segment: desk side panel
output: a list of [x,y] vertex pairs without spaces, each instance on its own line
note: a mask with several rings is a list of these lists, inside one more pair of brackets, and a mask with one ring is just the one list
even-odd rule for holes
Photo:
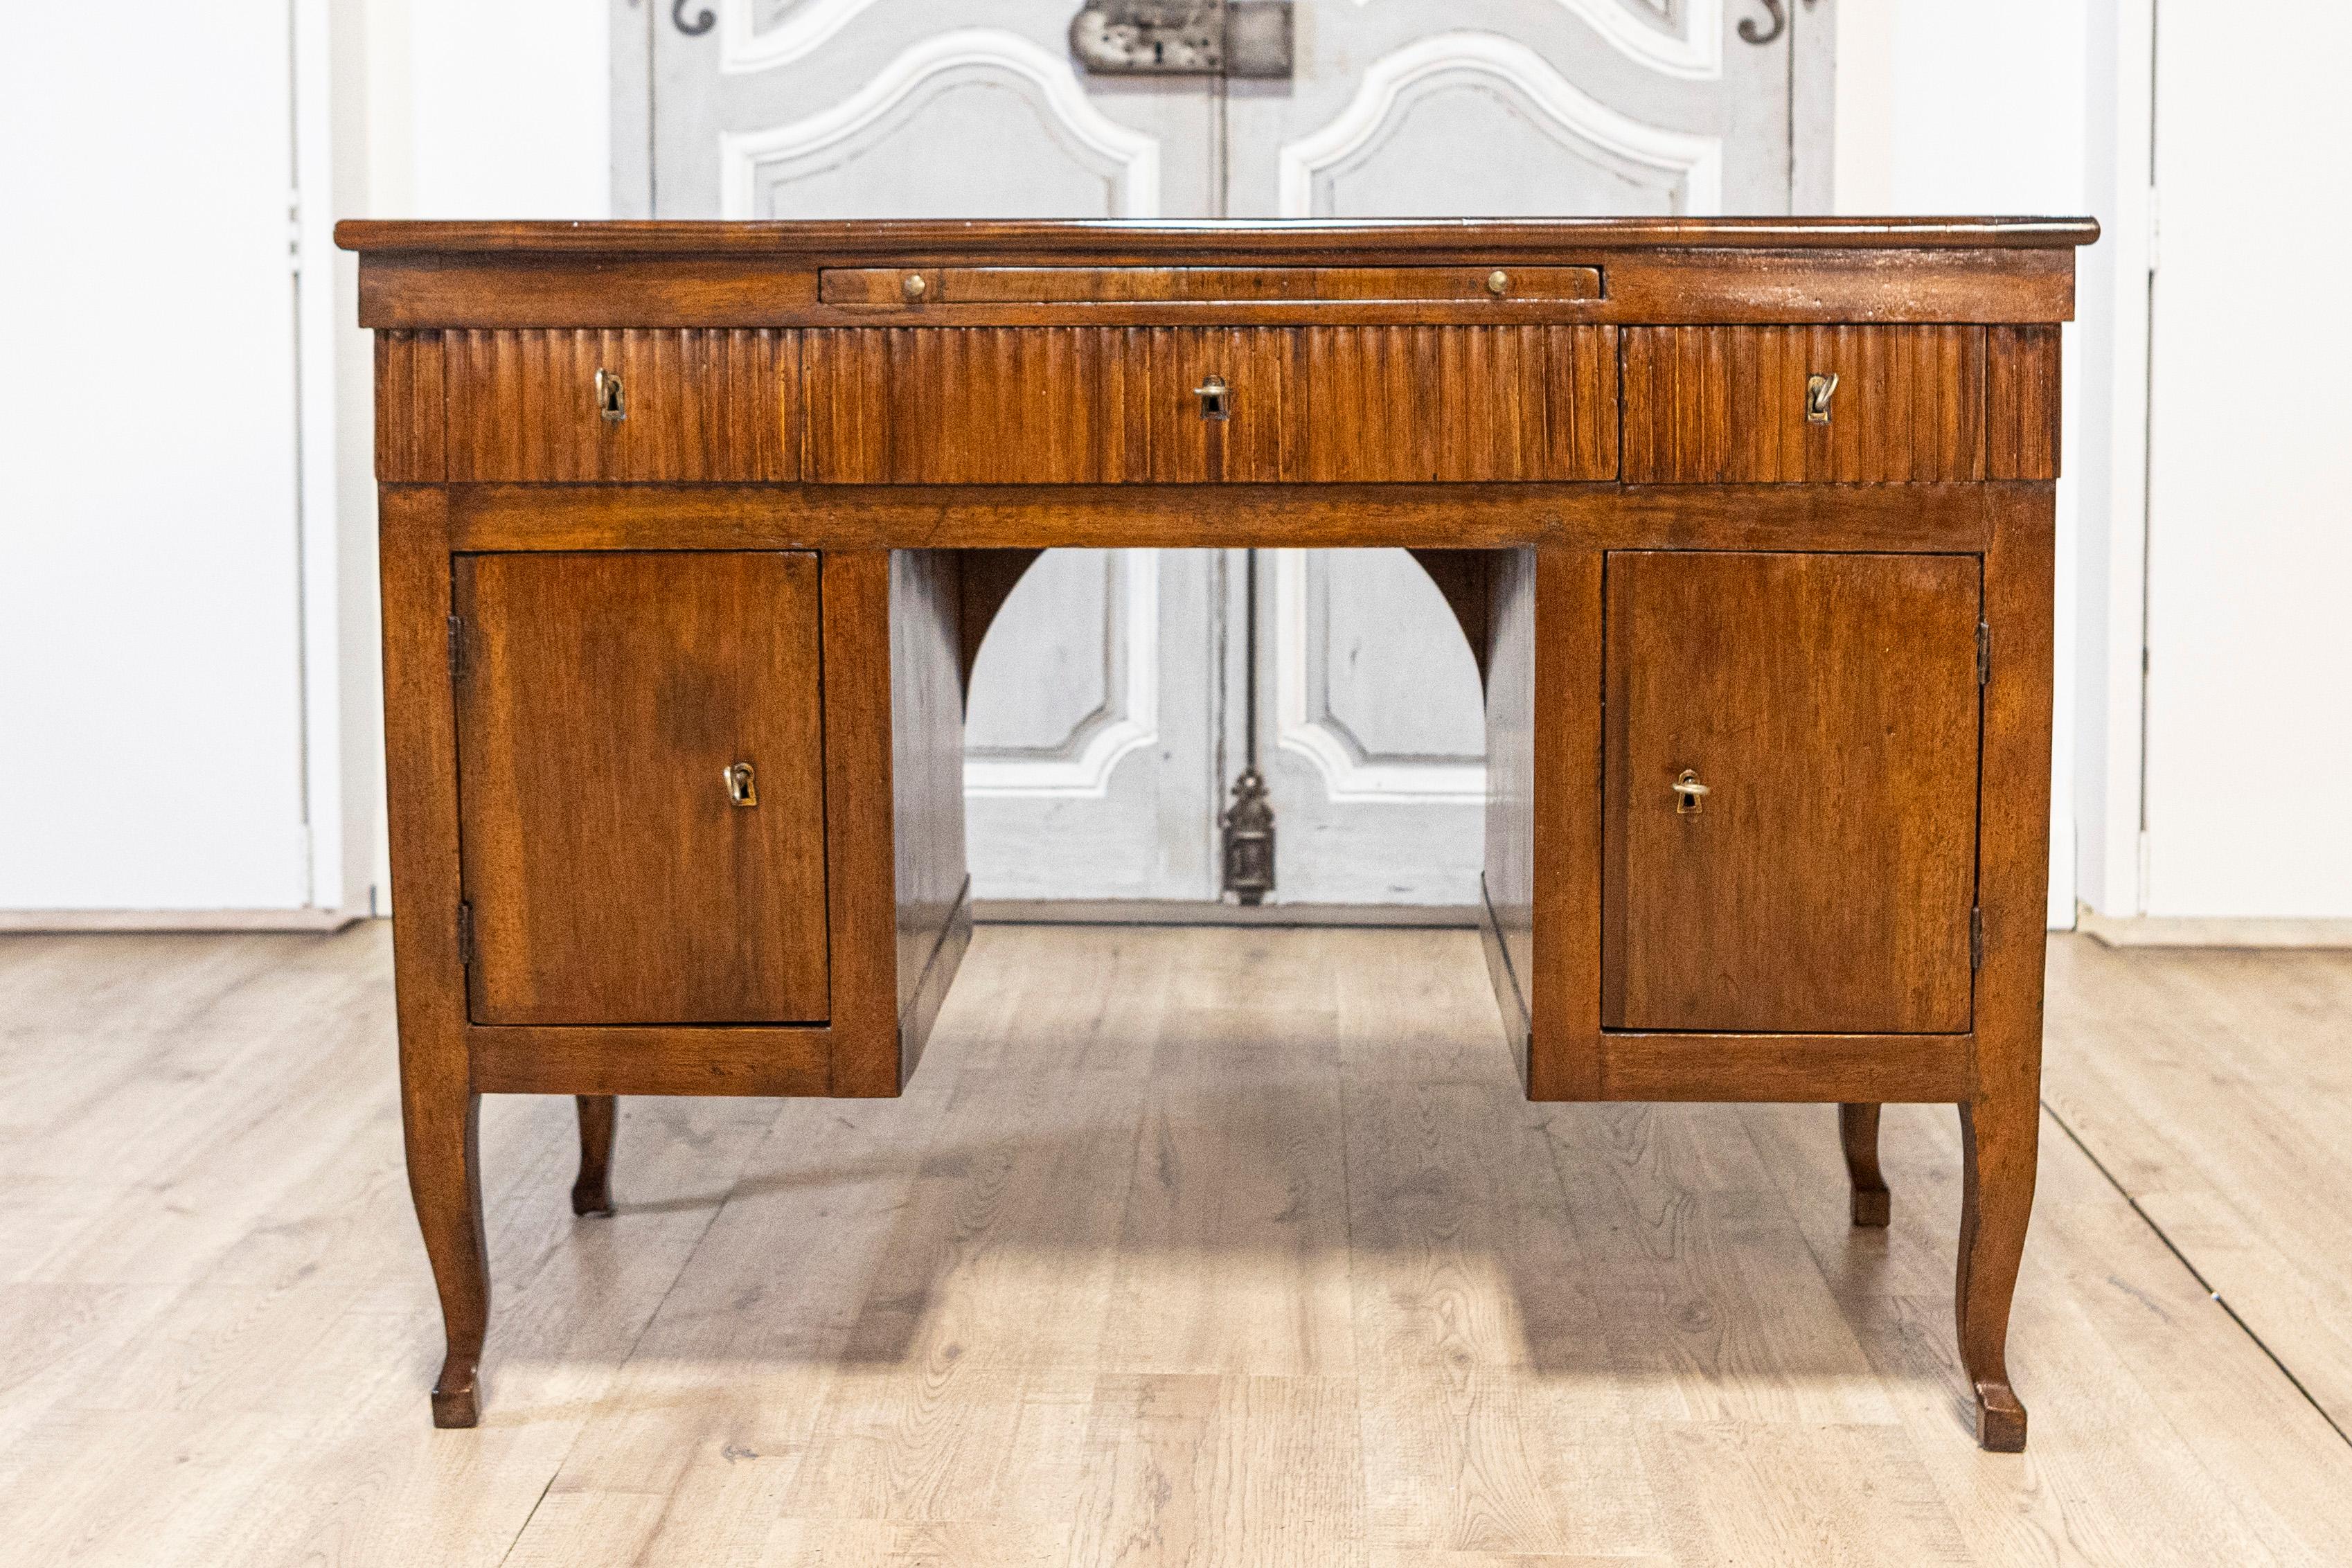
[[1536,668],[1536,550],[1524,548],[1493,553],[1488,567],[1486,677],[1487,789],[1482,919],[1490,973],[1507,1035],[1523,1082],[1528,1083],[1529,1024],[1528,994],[1533,955],[1533,916]]
[[963,789],[963,691],[961,625],[962,561],[953,551],[898,551],[890,558],[893,842],[896,912],[897,994],[902,1080],[913,1072],[971,931]]
[[831,1094],[845,1098],[894,1098],[903,1084],[898,1024],[896,879],[893,842],[895,794],[890,631],[892,558],[887,550],[828,551],[822,566],[828,912],[832,972]]
[[1549,547],[1535,552],[1532,838],[1542,849],[1534,858],[1529,885],[1533,908],[1528,993],[1531,1026],[1527,1074],[1528,1098],[1538,1100],[1588,1100],[1602,1097],[1603,1044],[1601,1029],[1601,795],[1603,552],[1596,547]]

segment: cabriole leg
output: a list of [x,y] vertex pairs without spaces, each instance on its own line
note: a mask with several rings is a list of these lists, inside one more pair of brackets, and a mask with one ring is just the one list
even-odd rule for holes
[[479,1098],[463,1079],[421,1069],[409,1053],[403,1052],[403,1107],[408,1172],[413,1199],[441,1302],[446,1343],[446,1359],[431,1395],[434,1424],[441,1427],[469,1427],[478,1424],[479,1405],[478,1378],[488,1313],[489,1292],[478,1155]]
[[581,1140],[580,1171],[572,1192],[572,1206],[576,1215],[609,1215],[614,1213],[610,1186],[610,1161],[616,1123],[617,1100],[613,1095],[593,1096],[576,1096]]
[[1879,1163],[1878,1144],[1881,1107],[1875,1103],[1843,1104],[1839,1107],[1840,1135],[1851,1187],[1851,1219],[1855,1226],[1884,1227],[1889,1224],[1891,1197]]
[[2035,1185],[2039,1106],[2032,1097],[1993,1096],[1960,1105],[1964,1165],[1964,1193],[1956,1290],[1956,1316],[1962,1362],[1975,1391],[1979,1445],[1993,1452],[2020,1452],[2025,1447],[2028,1415],[2011,1385],[2005,1361],[2005,1346],[2013,1290],[2018,1277]]

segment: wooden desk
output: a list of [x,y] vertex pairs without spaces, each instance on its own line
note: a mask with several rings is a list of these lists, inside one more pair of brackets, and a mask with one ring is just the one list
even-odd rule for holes
[[1404,546],[1452,604],[1485,677],[1489,749],[1486,945],[1508,1039],[1531,1099],[1838,1101],[1857,1225],[1886,1223],[1875,1131],[1881,1101],[1956,1102],[1967,1147],[1957,1325],[1986,1447],[2021,1448],[2027,1426],[2003,1364],[2007,1321],[2034,1186],[2047,854],[2059,335],[2087,221],[1683,220],[1276,226],[1049,224],[343,224],[376,345],[386,701],[403,1097],[411,1182],[448,1331],[435,1420],[471,1426],[489,1300],[475,1126],[483,1092],[581,1096],[580,1212],[605,1210],[614,1095],[894,1096],[908,1080],[970,935],[961,766],[963,690],[987,626],[1041,548],[1070,546]]

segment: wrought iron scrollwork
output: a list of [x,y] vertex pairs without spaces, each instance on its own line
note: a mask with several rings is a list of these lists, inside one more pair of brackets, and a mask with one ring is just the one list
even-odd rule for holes
[[[717,24],[717,18],[713,11],[708,8],[701,9],[690,21],[687,15],[687,9],[689,0],[673,0],[672,17],[674,24],[681,34],[690,37],[697,37],[709,32]],[[1741,30],[1745,37],[1745,25]]]
[[1737,33],[1742,40],[1752,45],[1765,45],[1776,40],[1787,29],[1788,18],[1784,0],[1759,0],[1769,18],[1769,26],[1759,28],[1754,17],[1744,19],[1738,25]]

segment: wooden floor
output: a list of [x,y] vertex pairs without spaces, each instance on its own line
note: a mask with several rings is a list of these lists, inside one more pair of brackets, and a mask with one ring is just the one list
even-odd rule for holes
[[2113,952],[2071,938],[2054,943],[2045,1156],[2010,1361],[2034,1422],[2026,1457],[1987,1457],[1971,1446],[1948,1323],[1958,1156],[1951,1110],[1889,1110],[1892,1232],[1851,1231],[1831,1110],[1528,1106],[1510,1078],[1475,938],[1459,932],[983,929],[910,1093],[899,1102],[629,1101],[622,1114],[614,1219],[573,1220],[569,1102],[495,1100],[484,1121],[496,1296],[482,1428],[436,1433],[426,1424],[437,1324],[399,1163],[386,935],[373,926],[335,937],[8,937],[0,954],[0,1559],[16,1564],[1359,1564],[1372,1568],[1560,1564],[2352,1563],[2352,954]]

